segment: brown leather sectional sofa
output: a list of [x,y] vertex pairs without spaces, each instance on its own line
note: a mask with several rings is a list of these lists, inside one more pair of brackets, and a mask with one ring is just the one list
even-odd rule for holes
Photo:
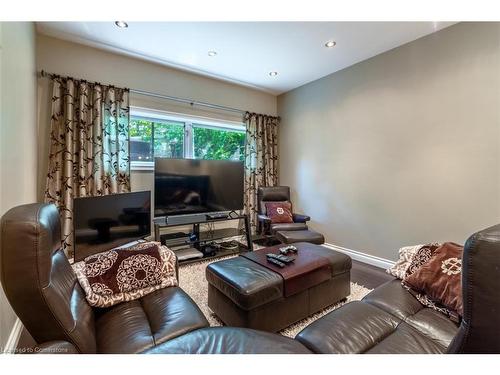
[[294,340],[275,334],[255,330],[226,327],[208,327],[208,323],[199,309],[185,292],[177,287],[160,290],[135,301],[123,303],[107,309],[94,309],[87,304],[82,290],[60,246],[60,228],[58,212],[54,206],[43,204],[32,204],[13,208],[2,217],[0,264],[1,282],[9,301],[26,328],[40,345],[41,352],[100,353],[443,353],[500,353],[500,224],[472,235],[465,245],[463,257],[463,286],[464,318],[459,326],[439,313],[424,307],[395,280],[385,284],[368,294],[362,301],[349,303],[318,320],[303,330]]

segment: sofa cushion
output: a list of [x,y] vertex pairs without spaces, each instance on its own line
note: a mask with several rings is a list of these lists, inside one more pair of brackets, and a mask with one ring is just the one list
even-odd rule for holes
[[298,334],[296,338],[312,351],[321,353],[444,353],[458,330],[458,326],[442,314],[431,309],[424,307],[406,290],[401,286],[398,280],[393,280],[377,288],[366,296],[362,301],[349,303],[314,322]]
[[386,337],[381,339],[379,343],[378,343],[364,353],[371,354],[413,354],[417,353],[434,354],[442,354],[446,352],[446,346],[442,346],[437,342],[426,337],[406,323],[402,322],[398,326],[397,330],[396,330]]
[[177,286],[158,290],[140,299],[119,304],[103,311],[96,319],[97,345],[97,353],[120,353],[125,354],[141,352],[169,340],[186,333],[209,325],[203,314],[187,294]]
[[422,304],[412,296],[410,292],[403,288],[399,280],[394,279],[379,286],[363,298],[363,301],[379,308],[387,312],[400,319],[405,319],[409,316],[413,315],[424,308]]
[[349,354],[366,352],[381,340],[394,332],[401,320],[390,314],[374,306],[361,302],[351,302],[338,309],[333,311],[309,325],[296,336],[295,338],[315,353]]
[[242,328],[220,327],[213,327],[195,331],[188,334],[167,342],[161,345],[146,351],[149,354],[311,354],[309,350],[297,341],[280,335],[249,329]]

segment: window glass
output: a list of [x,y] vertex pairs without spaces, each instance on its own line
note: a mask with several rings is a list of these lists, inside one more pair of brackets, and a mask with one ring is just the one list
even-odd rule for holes
[[175,122],[154,122],[154,156],[157,157],[180,158],[184,158],[184,124]]
[[131,118],[130,125],[130,161],[153,162],[152,139],[152,132],[153,124],[151,121],[135,118]]
[[193,133],[194,153],[193,157],[197,159],[237,160],[243,160],[244,154],[245,131],[234,130],[222,128],[218,129],[214,127],[208,127],[201,125],[197,125],[193,124]]

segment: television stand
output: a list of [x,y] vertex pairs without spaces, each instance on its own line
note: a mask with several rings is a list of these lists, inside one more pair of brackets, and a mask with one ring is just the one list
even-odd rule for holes
[[[178,260],[180,264],[191,263],[202,260],[220,257],[234,254],[238,254],[242,252],[253,251],[253,246],[251,233],[251,229],[248,216],[232,213],[232,215],[224,215],[223,217],[208,219],[204,222],[201,222],[168,224],[164,222],[158,222],[154,224],[155,241],[164,243],[162,237],[166,238],[160,234],[161,229],[170,228],[188,225],[192,225],[191,236],[183,241],[180,241],[174,245],[169,245],[169,248],[173,251],[185,249],[190,247],[202,252],[205,247],[223,239],[232,237],[246,235],[247,246],[240,244],[236,247],[221,247],[215,252],[204,254],[203,258],[183,259]],[[231,221],[229,220],[244,220],[244,231],[237,228],[227,228],[204,231],[200,232],[200,224],[211,224],[217,222]]]

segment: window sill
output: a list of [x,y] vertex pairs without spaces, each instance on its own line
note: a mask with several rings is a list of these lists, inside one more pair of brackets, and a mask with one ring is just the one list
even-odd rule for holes
[[130,167],[131,171],[154,171],[154,162],[146,162],[136,161],[132,161]]

